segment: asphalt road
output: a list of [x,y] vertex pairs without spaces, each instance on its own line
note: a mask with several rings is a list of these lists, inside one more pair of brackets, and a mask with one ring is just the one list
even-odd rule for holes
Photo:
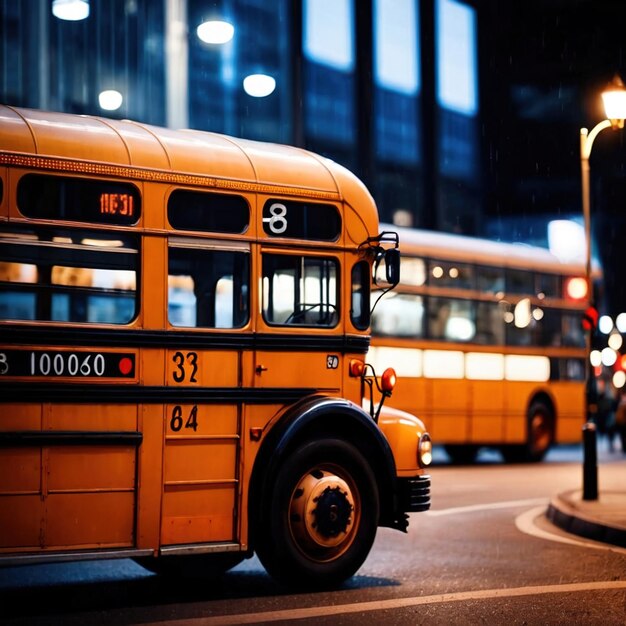
[[[475,466],[449,466],[443,451],[437,451],[432,472],[433,488],[432,511],[412,515],[408,534],[380,528],[373,550],[358,574],[337,591],[318,593],[292,593],[277,586],[254,557],[215,581],[164,579],[151,574],[128,560],[24,567],[0,570],[0,622],[10,624],[123,624],[160,623],[181,626],[207,626],[213,624],[272,623],[323,624],[447,624],[581,624],[626,625],[626,551],[574,537],[554,528],[543,515],[551,495],[582,486],[582,451],[578,446],[555,449],[544,463],[533,465],[503,465],[496,453],[484,453]],[[626,455],[608,452],[603,441],[599,447],[599,490],[626,489]]]

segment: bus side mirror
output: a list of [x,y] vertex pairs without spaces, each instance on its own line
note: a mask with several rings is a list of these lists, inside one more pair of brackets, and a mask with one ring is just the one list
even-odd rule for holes
[[395,287],[400,281],[400,253],[398,249],[386,249],[384,256],[386,272],[386,282]]
[[396,248],[385,249],[379,248],[375,261],[373,277],[375,285],[381,285],[389,289],[396,286],[399,282],[400,278],[400,251]]

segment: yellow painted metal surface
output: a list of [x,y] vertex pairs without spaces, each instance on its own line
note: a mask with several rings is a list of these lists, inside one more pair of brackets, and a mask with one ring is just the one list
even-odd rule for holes
[[[365,337],[369,331],[356,329],[350,323],[352,265],[365,257],[358,245],[379,233],[376,206],[363,184],[341,166],[297,148],[264,144],[195,131],[173,131],[125,121],[50,113],[0,106],[0,172],[3,182],[0,221],[7,216],[19,227],[46,226],[106,233],[111,238],[137,236],[139,314],[127,324],[13,321],[10,328],[30,330],[46,326],[67,340],[44,348],[52,354],[125,353],[135,359],[132,377],[13,376],[3,371],[3,380],[67,390],[44,401],[33,397],[0,405],[0,433],[73,434],[87,439],[72,445],[44,438],[40,444],[0,447],[0,556],[17,553],[126,548],[150,549],[157,555],[161,547],[230,542],[247,548],[249,481],[261,444],[277,420],[298,398],[298,389],[361,402],[361,380],[348,375],[348,361],[365,355],[344,350],[297,346],[300,333],[320,340]],[[168,248],[174,238],[207,249],[216,243],[244,245],[250,259],[249,318],[241,329],[173,328],[168,319]],[[291,328],[267,325],[262,316],[260,275],[262,251],[334,257],[339,264],[340,322],[333,328]],[[17,208],[16,195],[20,177],[32,172],[136,184],[142,200],[141,219],[131,227],[27,219]],[[242,235],[175,231],[167,220],[167,197],[178,189],[243,195],[251,210],[250,225]],[[266,200],[276,197],[334,204],[343,219],[337,241],[312,242],[271,239],[264,234],[261,210]],[[423,426],[391,417],[383,423],[399,461],[399,472],[415,472],[415,435]],[[116,330],[114,344],[71,345],[73,330],[98,337]],[[7,338],[11,350],[33,351],[42,348],[31,343],[15,345]],[[98,443],[88,437],[119,436],[119,444]],[[267,343],[260,347],[254,342],[261,332]],[[122,398],[105,399],[109,388]]]
[[418,461],[417,454],[419,438],[427,431],[423,422],[413,415],[388,408],[384,406],[379,419],[379,425],[387,440],[392,450],[398,474],[410,476],[418,474],[421,470]]

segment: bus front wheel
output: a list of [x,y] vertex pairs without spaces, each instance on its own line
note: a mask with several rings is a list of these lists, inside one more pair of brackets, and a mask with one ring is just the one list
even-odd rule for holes
[[379,504],[377,484],[367,461],[355,447],[342,440],[329,438],[306,443],[293,451],[274,476],[260,515],[256,551],[263,565],[271,575],[290,586],[325,587],[335,586],[354,574],[367,557],[374,540],[378,524]]

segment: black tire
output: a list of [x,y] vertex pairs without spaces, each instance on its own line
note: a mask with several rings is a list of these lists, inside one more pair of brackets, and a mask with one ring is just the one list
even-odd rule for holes
[[479,446],[467,444],[444,445],[446,453],[453,464],[473,464],[476,460],[479,450]]
[[528,412],[527,429],[527,439],[526,443],[520,446],[502,446],[501,452],[506,462],[538,462],[542,460],[548,452],[554,441],[554,419],[551,410],[541,401],[534,401],[531,405]]
[[334,587],[353,575],[366,559],[375,538],[379,514],[379,500],[377,484],[371,469],[361,453],[349,443],[336,439],[323,439],[306,443],[293,451],[271,479],[261,509],[256,538],[257,553],[266,570],[275,578],[290,587],[323,588]]

